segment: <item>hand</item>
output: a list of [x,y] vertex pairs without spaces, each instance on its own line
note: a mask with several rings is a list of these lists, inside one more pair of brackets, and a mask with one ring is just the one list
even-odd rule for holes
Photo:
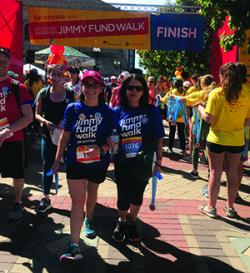
[[45,123],[49,131],[53,132],[56,127],[57,126],[53,123],[49,121],[45,121],[47,122]]
[[114,148],[115,144],[112,140],[111,137],[108,137],[106,143],[105,147],[106,146],[107,146],[107,150],[112,150]]
[[156,172],[161,172],[161,168],[159,164],[155,164],[154,167],[153,171],[153,175],[155,175]]
[[53,164],[52,168],[51,168],[54,174],[57,174],[59,169],[60,163],[60,161],[55,160]]
[[2,129],[4,130],[0,130],[0,147],[2,144],[5,140],[5,139],[9,138],[13,136],[13,132],[9,129],[7,128]]
[[101,150],[99,146],[97,145],[92,145],[94,146],[90,147],[88,152],[87,152],[89,157],[93,157],[94,158],[100,156]]

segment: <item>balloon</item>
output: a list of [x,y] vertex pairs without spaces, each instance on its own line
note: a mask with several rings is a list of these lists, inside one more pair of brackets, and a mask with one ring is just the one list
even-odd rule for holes
[[51,45],[50,48],[50,52],[51,52],[49,56],[48,55],[47,63],[50,64],[66,64],[66,60],[64,54],[63,56],[64,50],[64,46]]

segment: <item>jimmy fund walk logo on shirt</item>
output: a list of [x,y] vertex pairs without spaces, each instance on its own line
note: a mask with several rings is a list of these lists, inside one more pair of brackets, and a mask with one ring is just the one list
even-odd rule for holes
[[76,138],[80,140],[82,139],[91,140],[95,140],[96,138],[96,134],[98,126],[99,125],[100,125],[103,119],[102,114],[98,112],[94,114],[96,115],[90,115],[89,118],[85,118],[87,117],[82,113],[80,114],[78,118],[79,118],[76,122]]
[[133,117],[122,119],[120,122],[121,129],[122,143],[122,148],[126,157],[128,158],[135,157],[141,148],[142,142],[141,130],[142,124],[146,124],[148,123],[148,119],[145,113],[144,115],[140,115]]

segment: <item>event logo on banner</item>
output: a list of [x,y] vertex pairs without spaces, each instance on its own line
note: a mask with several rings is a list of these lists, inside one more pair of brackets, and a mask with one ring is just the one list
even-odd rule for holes
[[197,14],[162,14],[158,15],[150,15],[151,25],[151,49],[160,50],[175,50],[179,51],[183,50],[188,51],[199,51],[203,50],[204,38],[204,18]]
[[32,7],[28,9],[29,17],[29,24],[30,40],[31,44],[47,45],[52,42],[58,45],[68,45],[81,47],[121,48],[136,49],[150,49],[149,26],[149,14],[143,13],[100,11],[79,10],[57,9]]

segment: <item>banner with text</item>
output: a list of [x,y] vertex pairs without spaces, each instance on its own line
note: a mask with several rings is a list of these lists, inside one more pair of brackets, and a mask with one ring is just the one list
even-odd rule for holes
[[118,12],[104,11],[77,10],[57,9],[34,7],[28,8],[29,20],[29,24],[30,40],[31,44],[44,45],[52,44],[65,45],[80,47],[120,48],[135,49],[150,49],[149,22],[149,14],[145,13]]
[[150,22],[151,28],[151,49],[160,50],[193,51],[202,51],[204,43],[204,19],[201,15],[195,14],[162,14],[158,15],[151,15]]

